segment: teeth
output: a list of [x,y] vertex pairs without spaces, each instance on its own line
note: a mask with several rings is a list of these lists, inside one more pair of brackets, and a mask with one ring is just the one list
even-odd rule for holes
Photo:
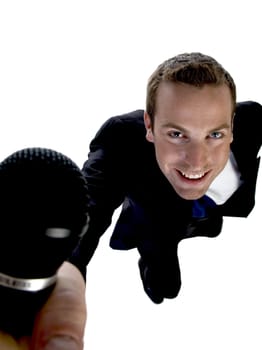
[[187,178],[190,179],[198,179],[202,178],[205,174],[206,173],[192,174],[187,174],[182,172],[182,175]]

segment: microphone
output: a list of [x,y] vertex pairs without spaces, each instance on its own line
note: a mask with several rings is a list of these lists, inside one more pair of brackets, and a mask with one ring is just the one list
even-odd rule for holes
[[36,313],[46,301],[55,285],[57,270],[68,257],[87,230],[89,218],[88,213],[88,198],[87,185],[84,177],[77,165],[69,158],[62,154],[51,149],[39,148],[26,148],[12,154],[0,163],[0,329],[12,334],[17,337],[31,334]]

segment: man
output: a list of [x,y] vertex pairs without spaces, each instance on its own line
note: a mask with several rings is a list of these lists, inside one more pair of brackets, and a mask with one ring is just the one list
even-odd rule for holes
[[181,285],[180,269],[177,255],[177,246],[182,239],[198,236],[215,237],[221,232],[222,216],[237,216],[246,217],[253,208],[257,174],[259,163],[257,155],[261,145],[260,121],[262,114],[262,108],[258,103],[252,102],[236,103],[236,90],[234,81],[228,72],[213,58],[200,53],[180,54],[163,62],[150,77],[147,88],[146,111],[139,110],[123,115],[111,118],[102,126],[91,143],[89,157],[82,168],[88,182],[91,201],[90,206],[90,227],[70,260],[85,274],[85,268],[97,247],[100,237],[110,225],[114,211],[122,204],[122,211],[114,229],[110,242],[111,248],[124,250],[137,248],[140,254],[139,267],[144,290],[153,302],[160,303],[166,298],[173,298],[177,296]]
[[[146,111],[140,110],[110,119],[101,127],[91,144],[89,158],[84,165],[83,171],[88,181],[90,197],[90,228],[69,260],[80,269],[85,278],[85,268],[92,256],[102,235],[110,224],[114,210],[122,204],[122,211],[111,238],[110,244],[113,249],[128,249],[137,248],[141,256],[139,263],[140,273],[145,291],[153,302],[160,303],[166,298],[173,298],[178,294],[181,283],[179,264],[177,256],[177,245],[183,239],[201,235],[211,237],[217,236],[222,228],[222,215],[246,217],[253,209],[257,174],[259,163],[257,155],[261,145],[260,123],[262,108],[258,103],[250,102],[236,104],[236,94],[234,81],[227,71],[211,57],[197,53],[179,55],[166,61],[158,67],[149,80],[148,85]],[[59,271],[59,278],[55,289],[36,320],[32,338],[24,338],[16,340],[5,334],[0,334],[0,348],[8,350],[43,349],[48,340],[53,341],[48,349],[73,349],[72,341],[77,349],[81,350],[85,321],[84,284],[80,274],[75,267],[66,262]],[[64,346],[58,343],[64,340]],[[208,203],[206,208],[201,204]]]

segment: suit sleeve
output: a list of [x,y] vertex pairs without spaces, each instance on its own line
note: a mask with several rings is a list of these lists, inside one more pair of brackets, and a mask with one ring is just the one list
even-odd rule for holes
[[121,122],[115,118],[111,118],[102,126],[90,144],[90,150],[87,161],[84,164],[82,170],[86,178],[90,197],[89,208],[90,221],[88,230],[79,243],[69,260],[78,267],[85,278],[86,267],[93,255],[98,245],[101,236],[111,224],[113,213],[122,203],[124,199],[124,191],[122,171],[123,165],[123,160],[121,155],[122,143]]

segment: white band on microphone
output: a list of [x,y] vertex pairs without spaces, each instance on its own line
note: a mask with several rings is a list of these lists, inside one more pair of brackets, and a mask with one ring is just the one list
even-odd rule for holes
[[0,273],[0,286],[2,286],[18,290],[28,291],[30,292],[34,292],[42,290],[50,286],[55,283],[57,279],[56,275],[49,277],[45,278],[33,279],[25,279],[13,277],[2,273]]

